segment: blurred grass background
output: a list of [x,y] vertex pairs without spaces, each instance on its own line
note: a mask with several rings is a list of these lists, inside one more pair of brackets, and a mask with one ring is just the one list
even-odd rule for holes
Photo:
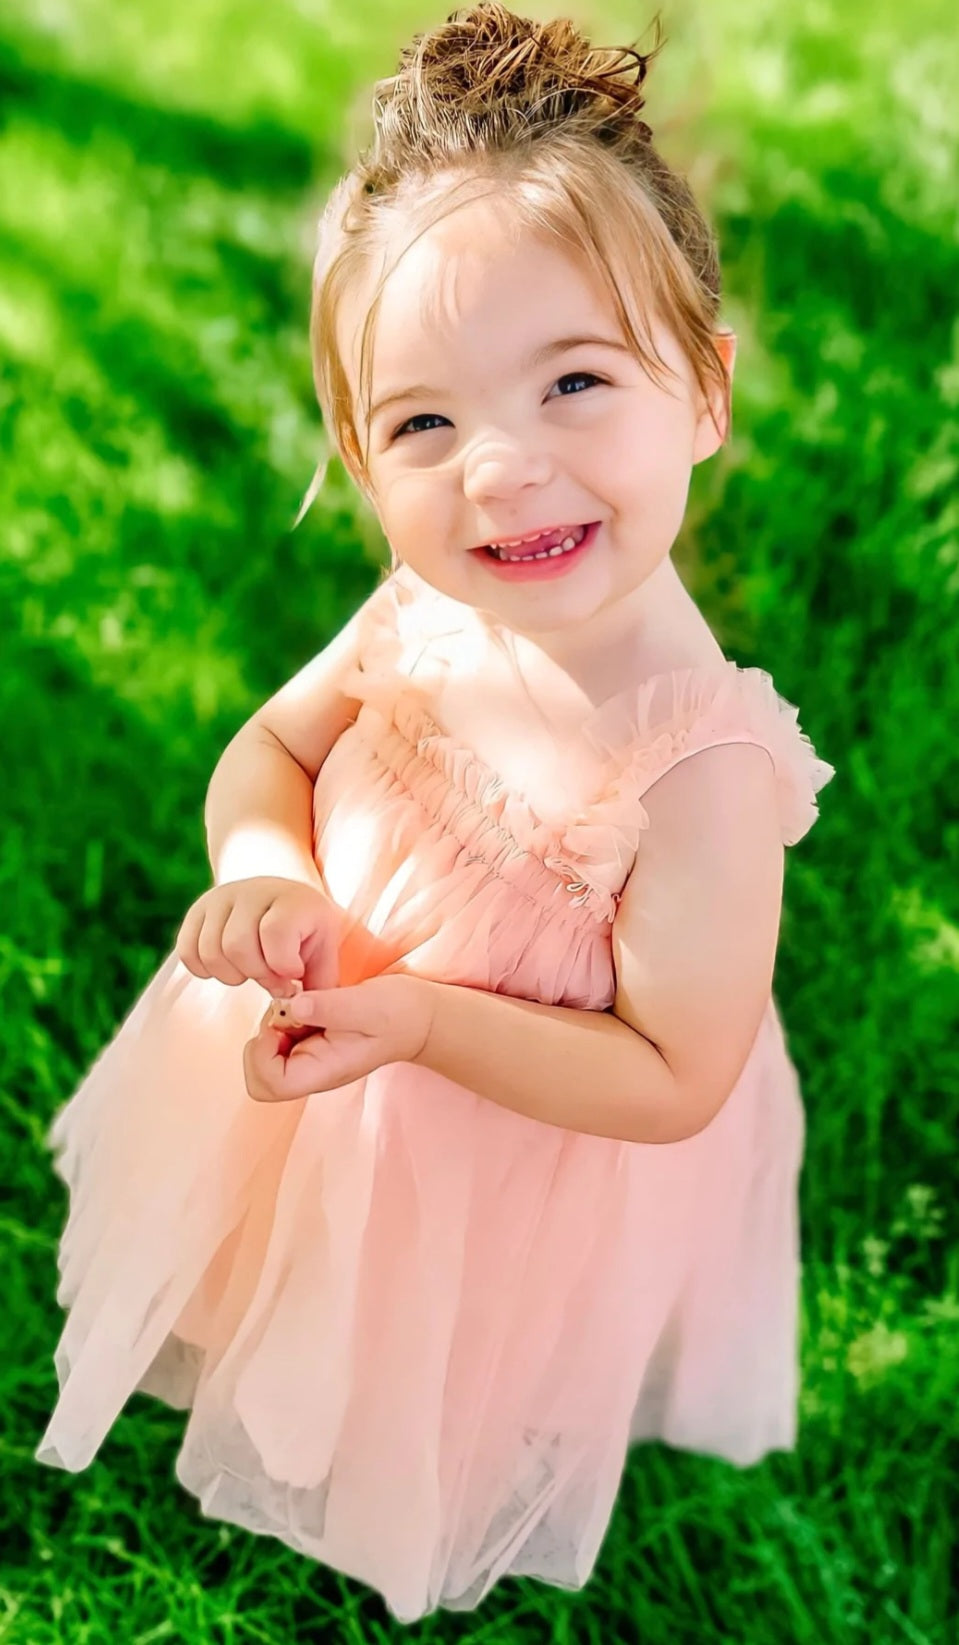
[[[404,1631],[370,1591],[275,1544],[208,1521],[172,1480],[182,1417],[137,1395],[89,1471],[74,1478],[38,1466],[32,1455],[54,1398],[55,1252],[65,1204],[43,1146],[48,1124],[169,948],[187,905],[210,883],[201,827],[204,788],[220,750],[243,719],[329,639],[374,584],[383,547],[336,464],[304,525],[289,529],[321,448],[306,339],[312,222],[341,166],[344,123],[359,91],[393,68],[400,43],[446,14],[398,2],[326,8],[316,0],[7,0],[0,23],[0,585],[5,622],[3,705],[1,1231],[8,1288],[1,1330],[0,1641],[19,1644],[403,1639],[689,1642],[956,1645],[959,1299],[956,1143],[959,1102],[959,629],[956,27],[950,5],[867,0],[763,6],[756,0],[686,0],[662,8],[668,42],[651,75],[648,116],[665,154],[688,173],[717,224],[725,268],[724,316],[739,333],[733,445],[697,472],[677,562],[729,656],[769,670],[822,756],[838,767],[814,831],[789,857],[776,990],[805,1095],[803,1386],[800,1447],[749,1470],[651,1445],[633,1451],[597,1570],[582,1595],[508,1581],[471,1617],[442,1614]],[[648,39],[649,12],[612,4],[573,13],[604,44]]]

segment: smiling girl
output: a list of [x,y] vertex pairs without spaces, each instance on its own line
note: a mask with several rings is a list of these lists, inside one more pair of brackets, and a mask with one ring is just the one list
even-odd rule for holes
[[799,1087],[772,992],[785,854],[817,820],[816,794],[831,777],[767,672],[728,661],[671,563],[693,470],[727,439],[736,338],[720,324],[716,244],[685,183],[661,159],[639,114],[649,56],[593,48],[569,22],[533,23],[488,0],[416,38],[376,95],[374,143],[335,188],[321,223],[311,327],[318,398],[332,441],[390,544],[391,570],[339,635],[239,730],[212,774],[205,813],[214,885],[189,909],[172,952],[55,1123],[52,1139],[71,1196],[57,1298],[70,1311],[55,1361],[62,1390],[37,1456],[67,1470],[86,1467],[134,1389],[188,1410],[176,1475],[209,1515],[267,1534],[377,1589],[400,1622],[474,1606],[507,1574],[580,1589],[596,1564],[630,1445],[652,1437],[744,1466],[796,1442],[799,1262],[796,1191],[805,1134]]

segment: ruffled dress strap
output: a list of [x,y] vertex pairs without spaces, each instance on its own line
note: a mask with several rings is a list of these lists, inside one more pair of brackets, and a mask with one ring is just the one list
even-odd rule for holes
[[593,713],[583,730],[601,757],[609,761],[613,776],[600,802],[608,819],[638,834],[650,821],[640,802],[655,782],[683,759],[709,747],[748,742],[766,748],[775,769],[783,845],[792,846],[804,837],[818,817],[817,793],[835,776],[835,768],[820,757],[799,724],[798,708],[779,694],[769,673],[757,667],[742,667],[729,660],[652,676],[630,691],[618,693]]
[[[380,585],[361,612],[356,662],[345,674],[341,689],[361,702],[369,702],[388,717],[401,696],[412,695],[425,704],[433,692],[435,671],[422,664],[436,629],[441,596],[401,565]],[[419,664],[417,678],[411,677]]]

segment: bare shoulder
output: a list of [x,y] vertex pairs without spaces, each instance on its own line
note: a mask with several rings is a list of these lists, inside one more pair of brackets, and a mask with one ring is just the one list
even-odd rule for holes
[[326,645],[254,713],[248,725],[269,731],[314,782],[332,747],[356,717],[359,703],[345,688],[344,684],[359,660],[361,639],[367,624],[388,603],[391,593],[388,582],[381,581],[358,609]]

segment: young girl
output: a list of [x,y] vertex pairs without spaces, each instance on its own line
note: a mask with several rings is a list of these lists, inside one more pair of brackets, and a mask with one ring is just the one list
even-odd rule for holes
[[772,992],[785,853],[816,821],[816,794],[831,777],[767,673],[727,661],[671,564],[693,468],[726,439],[735,338],[720,327],[715,243],[684,182],[662,161],[638,115],[649,57],[594,49],[567,20],[535,25],[489,0],[417,39],[377,94],[375,142],[334,191],[322,222],[311,325],[319,403],[338,450],[390,542],[393,569],[340,635],[239,730],[212,775],[206,816],[214,884],[189,911],[171,953],[52,1129],[69,1196],[58,1299],[70,1312],[56,1358],[61,1394],[37,1454],[47,1464],[84,1469],[134,1389],[190,1411],[175,1472],[207,1514],[268,1534],[376,1589],[399,1621],[475,1606],[505,1574],[580,1589],[595,1567],[630,1443],[651,1438],[746,1465],[796,1442],[798,1265],[796,1192],[805,1132],[800,1093]]

